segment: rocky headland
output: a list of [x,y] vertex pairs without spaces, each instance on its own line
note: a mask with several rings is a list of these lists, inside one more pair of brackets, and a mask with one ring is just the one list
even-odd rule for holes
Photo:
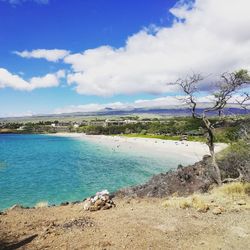
[[[216,184],[215,178],[211,166],[211,158],[208,154],[203,157],[203,160],[191,165],[184,167],[180,165],[178,166],[177,170],[159,174],[152,177],[149,181],[144,184],[139,185],[122,189],[115,193],[116,196],[121,197],[156,197],[161,198],[169,196],[175,194],[181,196],[186,196],[194,193],[199,192],[203,193],[208,191],[212,187]],[[236,160],[235,156],[230,154],[226,157],[218,161],[222,174],[223,179],[226,178],[235,178],[239,177],[239,173],[237,170],[239,166],[238,160]],[[250,182],[250,159],[245,159],[241,161],[240,167],[240,171],[242,174],[242,180],[246,182]]]

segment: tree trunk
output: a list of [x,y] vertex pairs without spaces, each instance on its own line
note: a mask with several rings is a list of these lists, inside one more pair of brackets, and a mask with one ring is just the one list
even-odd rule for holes
[[192,108],[192,118],[195,118],[196,116],[196,111],[195,113],[196,107],[196,102],[194,102],[191,98]]
[[222,183],[221,177],[221,173],[217,163],[216,160],[215,154],[214,151],[214,147],[212,151],[211,149],[210,152],[212,159],[212,165],[214,169],[214,171],[216,175],[216,181],[218,185],[221,185]]
[[213,128],[210,122],[203,113],[203,117],[202,118],[207,130],[208,134],[208,139],[207,144],[209,148],[210,153],[212,158],[212,166],[214,171],[216,175],[216,181],[218,185],[221,185],[222,183],[221,177],[221,173],[217,163],[216,160],[215,156],[214,143],[214,137]]

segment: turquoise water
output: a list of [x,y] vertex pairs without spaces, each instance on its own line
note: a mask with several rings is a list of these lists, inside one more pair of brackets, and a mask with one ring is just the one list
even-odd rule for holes
[[87,141],[78,140],[71,138],[41,135],[0,135],[0,210],[7,208],[17,203],[26,206],[33,206],[38,202],[43,201],[47,201],[51,204],[58,204],[59,202],[81,200],[103,189],[107,189],[112,192],[120,188],[144,182],[154,174],[166,171],[178,165],[178,160],[169,157],[169,160],[150,157],[133,153],[127,153],[115,152],[103,146]]

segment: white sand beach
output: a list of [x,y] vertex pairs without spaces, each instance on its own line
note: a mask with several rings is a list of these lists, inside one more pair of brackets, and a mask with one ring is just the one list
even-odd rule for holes
[[[208,146],[204,143],[200,142],[184,141],[162,140],[163,139],[129,137],[121,136],[92,135],[88,135],[81,133],[56,133],[55,136],[69,137],[81,140],[87,140],[98,144],[103,145],[109,148],[115,152],[135,152],[143,155],[160,157],[164,158],[169,156],[178,158],[179,157],[183,157],[187,159],[192,159],[193,161],[197,161],[201,160],[204,155],[209,154]],[[224,143],[216,143],[215,147],[215,151],[218,152],[226,148],[228,145]]]

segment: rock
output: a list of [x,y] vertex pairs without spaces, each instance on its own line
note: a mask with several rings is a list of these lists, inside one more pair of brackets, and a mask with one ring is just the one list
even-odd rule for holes
[[114,196],[121,197],[156,197],[160,198],[170,196],[178,191],[179,196],[185,196],[191,194],[195,192],[204,192],[208,191],[209,187],[214,183],[214,179],[212,177],[210,173],[210,165],[211,157],[205,157],[203,161],[198,162],[193,165],[190,165],[186,167],[180,167],[175,171],[171,171],[153,176],[149,181],[144,184],[139,185],[122,189],[116,192]]
[[98,199],[94,204],[95,207],[101,207],[105,205],[105,201],[100,199]]
[[238,203],[236,204],[241,206],[242,205],[246,205],[246,202],[243,200],[241,200],[237,202]]
[[222,213],[222,209],[219,207],[217,207],[213,209],[212,212],[213,214],[218,215]]
[[98,211],[100,208],[101,207],[91,206],[90,206],[88,210],[91,211]]
[[101,197],[102,200],[106,201],[110,200],[110,196],[106,194]]
[[63,202],[59,205],[64,206],[70,205],[69,204],[69,202]]
[[91,208],[92,203],[90,199],[86,199],[83,204],[83,208],[85,211],[89,210],[90,206]]
[[[195,164],[184,167],[179,166],[177,170],[155,175],[145,183],[135,186],[124,188],[116,192],[115,191],[115,196],[120,198],[125,197],[156,197],[161,198],[171,196],[173,193],[178,192],[180,196],[186,196],[195,193],[199,192],[203,193],[208,191],[214,186],[212,185],[217,185],[215,179],[211,170],[211,161],[212,159],[210,155],[205,155],[202,161],[196,162]],[[234,160],[236,159],[234,153],[230,157],[228,156],[222,160],[218,160],[219,167],[221,168],[223,178],[228,176],[236,178],[239,174],[236,169],[237,169],[238,161]],[[250,181],[250,172],[248,167],[250,160],[247,160],[241,170],[243,177],[245,181]]]
[[73,205],[78,204],[81,202],[79,201],[75,201],[70,203]]
[[101,209],[106,210],[104,209],[109,209],[115,205],[110,196],[108,191],[106,190],[104,190],[100,192],[97,192],[95,196],[90,198],[88,198],[84,201],[84,205],[83,206],[84,210],[95,211],[97,211]]
[[112,208],[112,205],[110,203],[106,203],[102,208],[104,210],[106,210]]
[[183,167],[182,163],[181,165],[180,163],[177,168],[178,169],[182,169]]

